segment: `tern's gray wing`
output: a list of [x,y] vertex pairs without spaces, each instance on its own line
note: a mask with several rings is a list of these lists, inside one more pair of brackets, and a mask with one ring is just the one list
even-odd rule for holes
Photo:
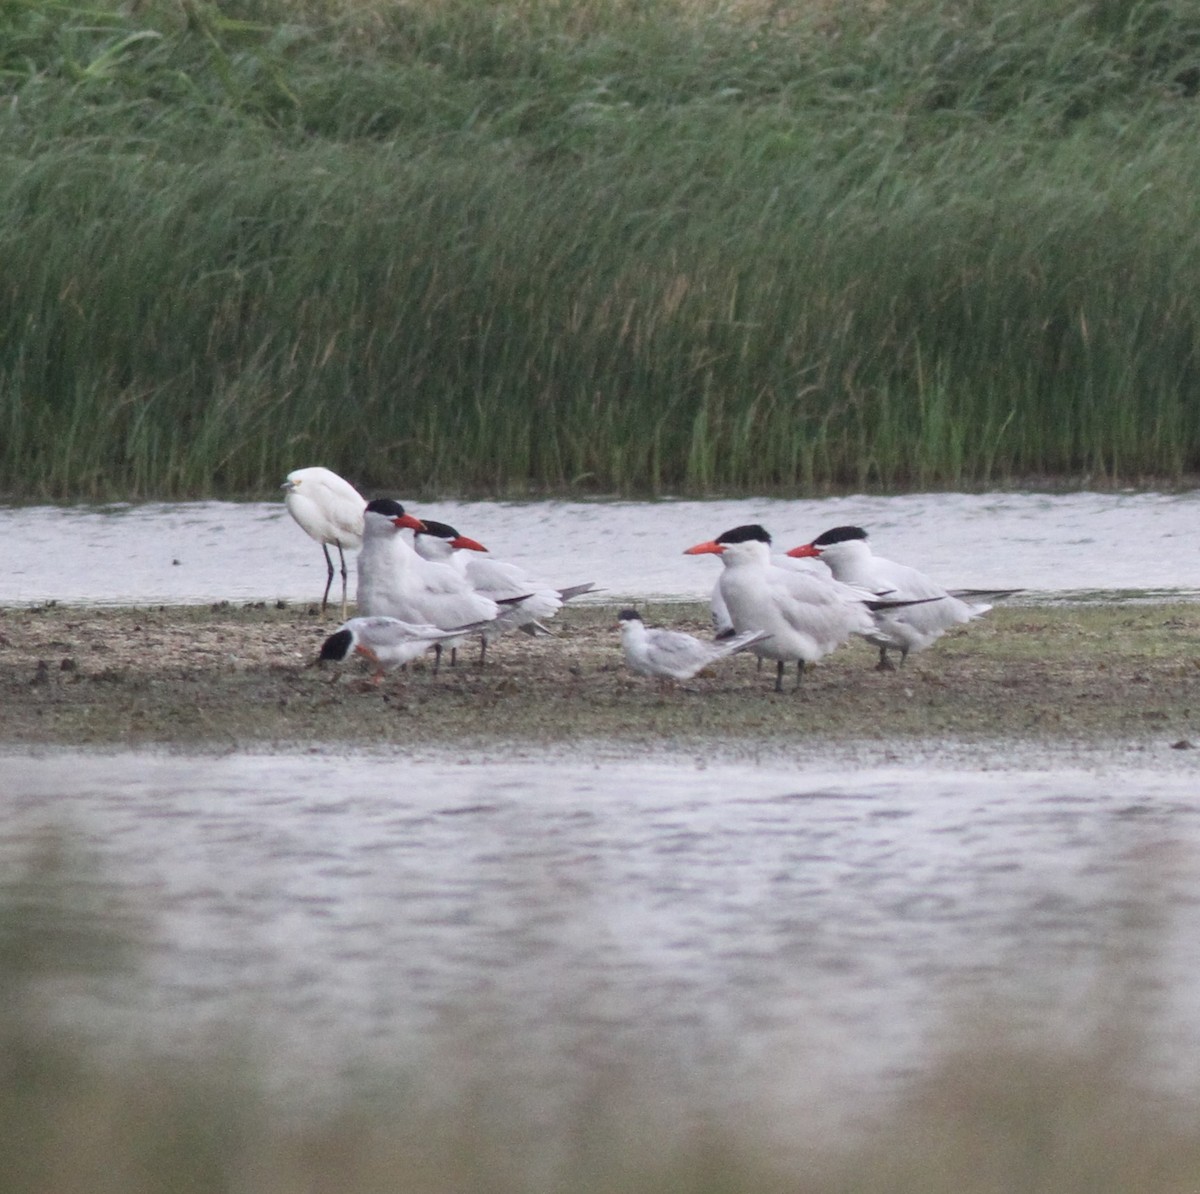
[[597,586],[595,582],[588,582],[566,587],[558,590],[558,595],[561,601],[565,602],[573,598],[596,590]]
[[1006,598],[1024,592],[1024,589],[958,589],[949,591],[949,595],[958,599],[970,602],[978,600],[992,600]]
[[373,616],[354,620],[359,624],[356,628],[357,637],[367,645],[381,647],[397,646],[417,641],[433,641],[453,635],[456,631],[446,631],[429,624],[413,623],[385,616]]
[[717,652],[709,645],[691,635],[676,631],[650,630],[647,634],[647,643],[651,661],[656,669],[679,678],[689,678],[717,657]]

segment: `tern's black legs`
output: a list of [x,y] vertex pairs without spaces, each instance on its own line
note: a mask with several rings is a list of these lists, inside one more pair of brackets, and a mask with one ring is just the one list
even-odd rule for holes
[[[786,665],[783,660],[777,661],[776,679],[774,691],[778,693],[783,693],[783,679]],[[806,663],[802,658],[797,661],[797,679],[796,688],[797,692],[801,687],[801,683],[806,669]]]

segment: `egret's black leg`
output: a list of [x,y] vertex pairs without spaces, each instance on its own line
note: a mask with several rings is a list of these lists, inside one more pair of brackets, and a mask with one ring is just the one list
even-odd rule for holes
[[328,550],[328,545],[322,542],[321,544],[327,566],[327,580],[321,604],[321,612],[324,613],[326,609],[328,595],[334,574],[334,568],[330,554]]
[[800,690],[802,681],[806,670],[806,662],[802,659],[797,660],[797,674],[796,691]]
[[481,635],[481,648],[478,663],[478,665],[481,669],[485,663],[486,653],[488,641],[485,635]]
[[785,664],[782,659],[777,662],[777,670],[775,688],[775,692],[780,693],[783,691],[783,677],[785,668]]
[[443,652],[443,648],[440,642],[434,643],[435,663],[432,675],[437,676],[439,672],[441,657]]
[[880,671],[894,671],[895,667],[888,655],[888,648],[885,646],[880,646],[880,657],[876,669]]
[[342,581],[342,604],[341,609],[343,621],[346,619],[347,611],[347,604],[348,596],[347,591],[348,573],[342,545],[339,543],[337,544],[340,561],[340,569]]

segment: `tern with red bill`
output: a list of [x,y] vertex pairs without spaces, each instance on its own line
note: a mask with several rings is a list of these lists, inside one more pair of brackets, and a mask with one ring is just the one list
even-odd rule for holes
[[476,592],[506,606],[497,618],[481,630],[480,666],[484,663],[488,644],[507,630],[518,627],[529,633],[551,633],[542,623],[556,615],[567,600],[593,590],[596,586],[591,582],[561,589],[531,576],[519,565],[494,559],[480,542],[459,533],[453,526],[423,518],[424,529],[415,535],[416,550],[425,560],[446,564],[459,571]]
[[435,674],[439,667],[442,648],[459,646],[469,634],[461,628],[494,621],[500,613],[503,605],[475,591],[466,578],[451,565],[424,560],[402,533],[406,529],[421,533],[426,524],[406,512],[400,503],[386,498],[369,502],[365,512],[363,546],[358,559],[358,611],[365,616],[384,616],[415,624],[429,624],[444,630],[458,630],[457,634],[435,643]]
[[748,649],[769,637],[765,631],[750,631],[719,642],[709,643],[684,632],[646,627],[639,613],[632,609],[625,609],[619,614],[618,621],[626,664],[636,674],[654,677],[662,681],[683,681],[695,676],[705,668],[725,657]]
[[325,611],[335,571],[328,547],[337,546],[342,580],[342,618],[347,616],[347,571],[344,549],[358,550],[362,545],[364,512],[367,502],[350,483],[327,468],[316,466],[291,471],[281,487],[285,492],[284,500],[287,511],[302,529],[321,545],[327,567],[327,579],[320,610]]
[[979,617],[993,608],[988,600],[1014,595],[1021,590],[947,590],[917,569],[874,555],[865,530],[856,526],[840,526],[827,531],[811,542],[788,551],[791,558],[817,558],[828,566],[836,580],[876,590],[886,589],[890,598],[911,603],[878,611],[876,635],[864,637],[880,649],[878,670],[895,670],[888,656],[889,649],[899,650],[902,665],[910,652],[923,650],[952,628]]
[[710,553],[719,555],[725,568],[717,584],[737,635],[760,630],[770,636],[752,644],[749,649],[761,657],[777,661],[775,692],[780,692],[786,663],[797,662],[798,682],[807,665],[818,660],[855,635],[867,637],[877,633],[874,610],[892,604],[868,590],[844,584],[831,577],[792,571],[772,564],[770,554],[771,537],[761,525],[751,524],[730,529],[716,539],[694,545],[684,553],[692,555]]

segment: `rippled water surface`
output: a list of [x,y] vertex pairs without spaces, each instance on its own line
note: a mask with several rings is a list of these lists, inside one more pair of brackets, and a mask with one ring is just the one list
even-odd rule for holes
[[1200,810],[1192,751],[1007,760],[998,752],[897,762],[844,755],[738,765],[666,757],[638,764],[597,757],[466,762],[381,755],[206,756],[11,754],[0,757],[0,849],[10,868],[51,825],[77,832],[110,886],[148,910],[151,944],[137,981],[112,1007],[80,1009],[84,1019],[181,1043],[214,1024],[248,1016],[278,1071],[333,1082],[356,1059],[403,1064],[481,1022],[549,1089],[580,1089],[606,1057],[636,1056],[667,1084],[676,1072],[732,1101],[770,1091],[777,1105],[847,1110],[922,1062],[949,1012],[968,996],[1010,991],[1062,1013],[1110,985],[1105,968],[1134,950],[1133,983],[1116,998],[1167,1043],[1160,1064],[1191,1083],[1200,1041],[1200,941],[1193,918],[1200,895]]
[[[799,501],[775,500],[541,503],[444,502],[409,505],[416,513],[438,518],[483,541],[497,557],[520,562],[543,578],[562,585],[592,580],[606,588],[599,600],[700,598],[708,593],[719,566],[713,558],[683,557],[684,548],[743,522],[763,522],[783,551],[833,526],[852,522],[867,527],[880,554],[916,565],[951,587],[1015,587],[1051,594],[1083,590],[1200,590],[1200,494],[1071,494],[936,494]],[[0,572],[0,605],[58,600],[70,603],[165,603],[228,600],[310,600],[320,595],[326,570],[319,549],[275,502],[261,504],[203,503],[75,509],[38,507],[0,509],[5,562]]]

